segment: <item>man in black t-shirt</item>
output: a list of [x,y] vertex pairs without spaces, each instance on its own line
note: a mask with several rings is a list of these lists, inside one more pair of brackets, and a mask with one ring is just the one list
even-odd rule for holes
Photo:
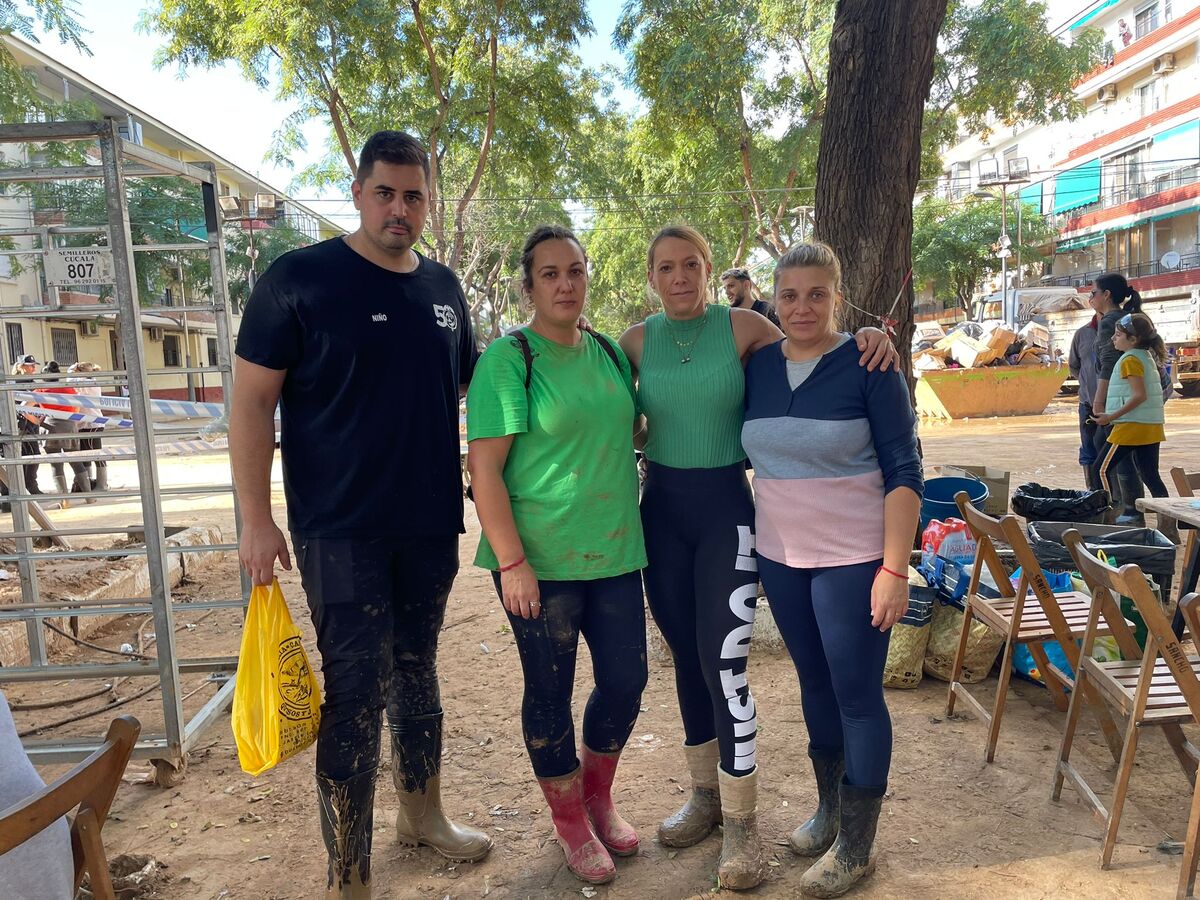
[[765,317],[778,327],[779,321],[773,305],[762,299],[755,286],[747,268],[735,267],[724,272],[721,276],[721,282],[731,307],[752,309]]
[[270,584],[276,560],[291,569],[285,537],[272,518],[270,488],[276,403],[281,407],[281,452],[288,523],[321,654],[325,693],[315,755],[322,831],[329,857],[329,897],[368,897],[374,785],[380,750],[381,715],[385,707],[392,740],[392,775],[401,800],[396,835],[404,845],[427,844],[454,861],[482,859],[492,845],[487,834],[448,822],[440,808],[442,713],[436,668],[437,638],[458,564],[458,535],[464,531],[459,449],[458,400],[471,376],[477,352],[463,291],[452,271],[413,250],[425,223],[429,196],[429,156],[416,140],[398,131],[374,134],[364,146],[352,190],[361,223],[355,233],[288,253],[277,260],[255,285],[239,333],[230,426],[231,460],[243,518],[240,559],[255,584]]

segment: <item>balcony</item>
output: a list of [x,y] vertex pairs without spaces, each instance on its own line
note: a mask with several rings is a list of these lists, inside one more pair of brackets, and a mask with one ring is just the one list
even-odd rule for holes
[[1079,286],[1090,283],[1102,274],[1116,272],[1124,275],[1130,280],[1200,269],[1200,245],[1195,245],[1190,252],[1182,254],[1179,265],[1173,268],[1165,268],[1158,260],[1137,263],[1126,266],[1100,269],[1093,271],[1057,276],[1043,277],[1039,283],[1048,286]]
[[1135,23],[1134,36],[1135,41],[1140,40],[1159,28],[1160,24],[1160,18],[1157,13],[1150,16],[1145,17]]
[[1097,202],[1076,208],[1063,213],[1044,215],[1047,222],[1060,230],[1067,228],[1072,221],[1088,214],[1122,205],[1131,201],[1140,200],[1161,193],[1197,183],[1200,179],[1200,165],[1194,164],[1114,189],[1109,187]]

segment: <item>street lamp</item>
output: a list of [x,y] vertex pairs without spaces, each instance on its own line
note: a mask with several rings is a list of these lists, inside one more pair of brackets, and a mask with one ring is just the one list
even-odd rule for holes
[[[978,165],[979,185],[982,187],[997,186],[1001,187],[1002,221],[998,255],[1001,259],[1002,299],[1002,316],[1005,322],[1014,328],[1017,324],[1017,299],[1015,293],[1010,309],[1008,277],[1008,259],[1011,254],[1009,247],[1011,242],[1007,235],[1007,190],[1009,186],[1028,182],[1029,167],[1027,158],[1016,158],[1007,160],[1005,173],[1001,174],[998,159],[981,160]],[[1020,254],[1021,232],[1020,203],[1018,205],[1018,232],[1017,249],[1018,283],[1020,280]],[[989,192],[975,192],[986,193],[994,198]]]

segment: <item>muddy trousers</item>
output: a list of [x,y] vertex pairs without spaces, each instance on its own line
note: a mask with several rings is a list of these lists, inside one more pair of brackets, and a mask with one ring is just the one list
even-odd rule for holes
[[887,785],[892,746],[892,726],[884,698],[883,675],[890,635],[871,626],[871,588],[881,560],[861,564],[814,569],[795,568],[760,557],[761,576],[774,619],[796,667],[800,682],[802,706],[812,752],[829,754],[844,751],[847,783],[858,787],[880,789]]
[[738,778],[754,770],[757,724],[755,705],[747,682],[746,671],[757,601],[758,569],[754,545],[754,507],[743,463],[715,469],[677,469],[650,462],[641,507],[648,562],[644,575],[648,606],[672,653],[686,745],[695,746],[717,739],[722,770]]
[[[526,746],[537,778],[556,778],[573,772],[579,765],[572,710],[572,700],[579,636],[584,638],[591,654],[594,686],[585,708],[582,726],[583,744],[599,753],[621,752],[634,726],[647,680],[646,640],[641,573],[636,571],[617,576],[587,581],[539,581],[540,616],[528,619],[508,614],[520,656],[524,679],[522,726]],[[492,573],[498,595],[502,597],[499,573]]]
[[436,666],[437,639],[443,621],[446,603],[458,566],[458,536],[356,539],[305,538],[293,535],[293,545],[316,632],[325,690],[317,742],[316,763],[317,775],[340,782],[375,769],[379,762],[382,712],[386,708],[390,722],[438,714],[441,708]]

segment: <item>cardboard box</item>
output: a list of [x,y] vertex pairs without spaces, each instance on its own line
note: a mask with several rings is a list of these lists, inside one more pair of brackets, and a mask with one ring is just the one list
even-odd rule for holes
[[989,497],[983,508],[985,514],[998,518],[1008,513],[1010,497],[1010,472],[993,467],[972,465],[936,465],[925,467],[925,477],[956,476],[974,477],[984,482],[989,490]]

